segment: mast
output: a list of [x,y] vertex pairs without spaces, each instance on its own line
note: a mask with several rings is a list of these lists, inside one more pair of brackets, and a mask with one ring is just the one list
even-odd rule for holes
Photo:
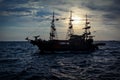
[[67,33],[66,39],[69,39],[71,35],[75,34],[74,33],[72,21],[73,21],[72,16],[72,11],[70,11],[70,16],[69,21],[69,25]]
[[87,35],[91,35],[90,28],[91,28],[90,23],[88,20],[88,16],[86,14],[85,26],[83,29],[85,29],[84,34],[85,40],[87,40],[89,36]]
[[54,15],[54,11],[53,13],[51,25],[50,37],[50,41],[51,40],[57,39],[57,34],[54,22],[55,22]]

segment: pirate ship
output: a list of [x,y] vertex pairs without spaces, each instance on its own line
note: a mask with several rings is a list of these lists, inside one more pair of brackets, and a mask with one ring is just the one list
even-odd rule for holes
[[93,51],[99,48],[98,47],[98,46],[103,45],[105,44],[103,43],[94,44],[94,40],[93,37],[95,37],[91,35],[90,28],[91,28],[90,23],[88,20],[87,16],[86,14],[85,23],[85,27],[82,29],[84,30],[83,34],[79,35],[75,35],[74,33],[72,21],[75,21],[72,18],[72,10],[70,13],[69,21],[69,25],[67,33],[67,37],[66,40],[58,40],[57,35],[57,33],[56,28],[54,22],[55,24],[55,20],[56,21],[59,19],[55,19],[55,17],[54,12],[53,12],[51,24],[51,28],[49,40],[44,40],[42,39],[38,36],[34,36],[34,40],[32,40],[27,37],[26,40],[27,40],[32,44],[37,46],[42,53],[46,51],[54,52],[55,51]]

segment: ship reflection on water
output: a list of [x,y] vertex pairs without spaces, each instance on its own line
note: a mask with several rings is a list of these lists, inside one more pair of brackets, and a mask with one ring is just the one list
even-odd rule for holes
[[73,52],[72,54],[72,52],[69,54],[65,53],[59,54],[49,54],[43,55],[39,54],[38,49],[37,47],[33,46],[27,42],[0,42],[0,80],[119,80],[120,78],[120,42],[114,41],[106,41],[106,46],[101,47],[99,50],[92,52],[90,53],[92,54],[77,54]]

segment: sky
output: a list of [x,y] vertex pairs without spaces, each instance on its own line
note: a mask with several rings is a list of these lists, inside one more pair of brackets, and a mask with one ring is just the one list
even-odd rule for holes
[[92,35],[95,35],[95,40],[120,40],[120,0],[0,0],[0,41],[24,41],[26,37],[33,39],[33,36],[38,35],[40,35],[41,38],[47,40],[49,39],[50,28],[53,10],[55,13],[55,18],[59,18],[59,19],[63,18],[67,18],[64,20],[60,20],[55,22],[55,24],[57,31],[58,39],[65,39],[68,27],[68,22],[70,11],[73,11],[73,20],[74,18],[73,25],[74,33],[77,34],[81,34],[83,33],[83,29],[82,29],[85,25],[85,15],[87,14],[90,22]]

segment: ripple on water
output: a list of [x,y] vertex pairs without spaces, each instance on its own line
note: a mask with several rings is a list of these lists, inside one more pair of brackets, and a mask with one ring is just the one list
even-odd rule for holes
[[79,54],[74,52],[69,54],[61,53],[63,54],[55,54],[39,55],[41,54],[34,52],[37,51],[37,48],[25,42],[17,42],[13,43],[9,42],[10,43],[0,43],[3,47],[0,46],[1,55],[0,56],[0,79],[13,80],[55,80],[117,80],[115,79],[119,80],[120,78],[120,53],[119,55],[120,49],[120,44],[117,42],[107,42],[107,45],[99,50],[91,53],[92,54]]

